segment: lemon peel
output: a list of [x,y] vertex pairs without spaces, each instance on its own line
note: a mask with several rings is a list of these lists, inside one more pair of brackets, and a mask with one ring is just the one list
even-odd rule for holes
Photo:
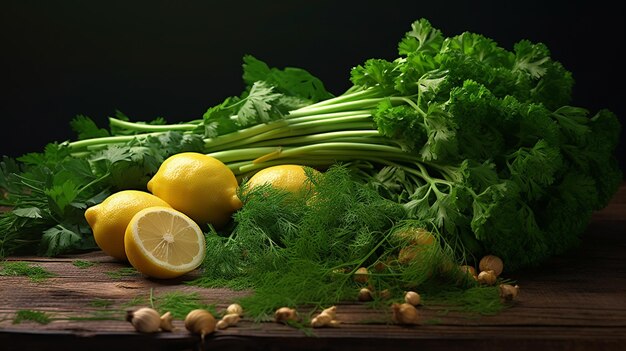
[[151,193],[167,202],[173,208],[186,214],[200,225],[208,223],[217,228],[222,228],[230,219],[233,212],[243,206],[237,195],[238,182],[232,171],[223,163],[216,158],[199,153],[191,152],[186,152],[174,155],[166,159],[161,165],[156,173],[147,184],[147,188]]
[[124,190],[112,194],[99,204],[90,207],[85,211],[84,216],[92,230],[94,238],[98,247],[108,255],[125,262],[127,259],[124,246],[124,235],[129,222],[136,213],[145,208],[155,206],[170,206],[167,202],[147,192],[135,190]]

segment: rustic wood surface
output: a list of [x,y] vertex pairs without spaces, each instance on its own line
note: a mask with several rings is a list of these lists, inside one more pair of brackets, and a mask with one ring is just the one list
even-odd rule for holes
[[[140,275],[113,277],[109,273],[129,266],[113,260],[100,252],[51,259],[39,257],[10,257],[9,261],[25,261],[42,266],[56,275],[40,283],[25,277],[0,276],[0,350],[65,350],[69,349],[110,350],[203,350],[381,350],[414,348],[421,350],[466,350],[474,348],[492,350],[626,350],[626,184],[623,184],[610,205],[603,210],[595,213],[579,248],[563,256],[555,257],[540,268],[528,270],[509,276],[521,286],[521,292],[514,306],[497,315],[473,317],[445,312],[435,306],[421,308],[426,323],[420,326],[406,327],[385,323],[390,317],[356,303],[338,305],[340,328],[314,329],[314,336],[274,322],[255,323],[244,318],[236,327],[216,332],[201,343],[199,338],[186,332],[182,320],[174,321],[177,329],[172,333],[142,334],[135,332],[130,323],[123,321],[123,306],[137,296],[159,295],[170,292],[197,292],[206,304],[216,304],[218,310],[224,309],[233,299],[246,293],[219,289],[205,289],[184,284],[184,280],[195,278],[193,273],[180,280],[161,281],[149,279]],[[92,306],[96,299],[112,301],[108,309],[118,311],[120,320],[76,320],[77,317],[88,317],[104,308]],[[14,324],[14,318],[18,310],[32,310],[46,312],[55,319],[45,326],[29,320]],[[99,262],[92,267],[79,268],[72,263],[77,260]]]

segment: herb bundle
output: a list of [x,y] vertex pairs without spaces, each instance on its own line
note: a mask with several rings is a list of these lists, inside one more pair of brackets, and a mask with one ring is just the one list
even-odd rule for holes
[[[242,276],[242,272],[294,267],[309,276],[329,274],[329,268],[353,268],[357,261],[369,264],[385,255],[385,249],[396,250],[387,238],[392,227],[405,220],[416,221],[438,236],[444,256],[470,261],[487,253],[500,256],[509,271],[537,264],[576,245],[593,211],[606,206],[622,178],[613,154],[621,127],[615,115],[607,110],[592,112],[571,105],[572,74],[551,57],[547,46],[522,40],[509,51],[480,34],[468,33],[447,37],[424,19],[414,22],[398,46],[397,60],[370,59],[351,70],[352,88],[336,97],[326,91],[321,81],[300,68],[274,69],[252,56],[244,57],[243,78],[247,86],[244,92],[208,109],[202,118],[179,124],[166,124],[161,118],[151,123],[133,122],[121,113],[110,119],[110,130],[100,129],[88,117],[78,116],[72,124],[80,140],[49,145],[43,153],[26,155],[14,160],[5,157],[0,164],[0,186],[6,194],[1,204],[13,208],[0,216],[0,256],[29,250],[48,255],[95,247],[82,215],[85,207],[98,202],[117,188],[145,188],[145,182],[167,155],[183,151],[202,151],[224,162],[243,180],[254,171],[273,165],[295,163],[327,170],[342,162],[353,180],[368,190],[353,190],[353,184],[337,178],[335,184],[320,184],[318,191],[334,190],[327,208],[316,208],[322,220],[309,218],[310,204],[284,204],[277,193],[262,201],[254,201],[252,193],[241,211],[236,214],[230,232],[215,234],[209,230],[209,239],[214,241],[207,258],[219,257],[218,263],[205,270],[214,283],[220,281],[263,290],[263,285]],[[301,259],[308,248],[311,255],[325,253],[321,268]],[[318,291],[307,285],[314,295],[329,293],[321,284]],[[339,222],[342,213],[355,223]],[[343,203],[338,194],[345,194],[351,201]],[[284,285],[298,286],[296,281],[283,281]],[[331,292],[338,297],[345,293],[341,289]]]

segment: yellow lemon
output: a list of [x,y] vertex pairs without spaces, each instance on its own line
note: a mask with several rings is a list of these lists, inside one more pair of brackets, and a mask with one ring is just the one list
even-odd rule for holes
[[[254,174],[246,183],[249,188],[251,188],[265,184],[269,184],[276,188],[292,192],[297,192],[304,189],[309,185],[307,176],[305,172],[306,167],[301,165],[286,164],[288,165],[278,165],[265,168]],[[319,173],[318,171],[314,170],[314,173]]]
[[163,279],[178,277],[195,269],[202,263],[205,255],[205,236],[196,222],[181,212],[168,207],[155,206],[144,209],[134,215],[126,229],[124,240],[125,248],[130,264],[138,271],[151,277]]
[[147,184],[148,191],[164,200],[174,208],[184,213],[200,224],[209,223],[218,228],[223,227],[230,219],[233,212],[243,206],[236,194],[238,183],[232,171],[223,163],[215,158],[200,153],[186,152],[171,156],[162,163],[157,172]]
[[107,254],[119,260],[127,260],[124,247],[124,235],[127,226],[133,216],[142,209],[153,206],[170,206],[165,201],[147,192],[132,190],[124,190],[112,194],[101,203],[88,208],[85,212],[85,217],[93,232],[94,238],[99,248]]

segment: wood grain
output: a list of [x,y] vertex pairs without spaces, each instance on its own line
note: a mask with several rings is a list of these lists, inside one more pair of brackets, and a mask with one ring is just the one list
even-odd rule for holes
[[[555,257],[540,267],[523,271],[511,276],[523,288],[514,306],[497,315],[474,317],[452,313],[444,314],[439,306],[429,306],[421,308],[425,325],[406,327],[389,324],[390,316],[355,303],[338,304],[340,328],[315,329],[313,337],[289,327],[271,322],[258,323],[245,319],[234,328],[216,332],[201,344],[199,338],[188,333],[179,319],[174,322],[177,328],[173,333],[145,334],[136,333],[130,324],[122,320],[124,306],[135,297],[164,294],[170,292],[195,292],[206,302],[222,310],[235,298],[248,293],[219,289],[207,289],[186,285],[184,281],[196,278],[197,271],[181,279],[164,281],[150,279],[140,275],[113,277],[110,273],[128,267],[99,252],[56,258],[28,257],[12,257],[8,260],[36,263],[56,275],[42,282],[35,282],[26,277],[0,276],[0,350],[64,350],[68,349],[111,350],[194,350],[199,349],[222,350],[380,350],[418,348],[422,350],[467,350],[473,348],[485,350],[626,350],[626,184],[622,186],[609,206],[593,215],[593,219],[582,239],[580,247],[564,255]],[[47,312],[56,319],[45,325],[29,322],[13,324],[14,313],[24,309]],[[116,312],[120,320],[70,320],[66,318],[91,317],[103,307],[93,307],[93,301],[99,299],[113,302],[109,309]],[[76,259],[98,263],[91,267],[81,269],[72,264]]]

